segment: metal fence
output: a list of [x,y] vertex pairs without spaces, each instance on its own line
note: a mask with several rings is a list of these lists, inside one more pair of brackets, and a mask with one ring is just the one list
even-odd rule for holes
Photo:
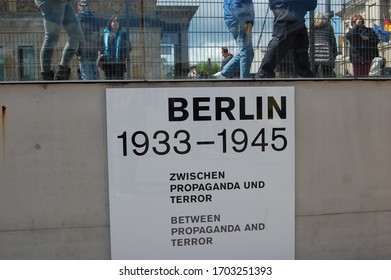
[[[132,50],[128,59],[125,79],[138,80],[187,79],[191,67],[196,67],[199,73],[198,78],[213,78],[213,74],[220,70],[222,60],[221,47],[227,47],[230,53],[236,54],[238,46],[225,26],[223,18],[223,0],[115,0],[109,1],[89,0],[90,8],[99,19],[102,31],[111,15],[118,14],[122,19],[124,30],[128,33],[132,46]],[[32,0],[0,0],[0,80],[7,81],[40,80],[40,51],[44,35],[41,13]],[[375,72],[376,76],[391,78],[390,32],[387,31],[391,8],[391,0],[353,0],[349,1],[339,0],[318,0],[318,6],[315,11],[307,14],[307,27],[311,29],[313,18],[318,12],[322,12],[330,18],[337,43],[338,56],[336,57],[334,70],[338,78],[352,77],[352,66],[349,60],[349,45],[345,36],[350,27],[350,18],[358,13],[364,17],[366,26],[375,29],[380,39],[378,46],[380,56],[387,62]],[[255,16],[253,31],[253,42],[255,54],[251,69],[253,75],[258,69],[272,34],[273,24],[273,14],[268,8],[268,0],[254,0]],[[67,34],[63,30],[53,54],[53,69],[57,67],[61,58],[61,52],[68,38]],[[72,64],[71,79],[79,79],[78,70],[78,59],[75,55]],[[279,71],[281,78],[296,78],[294,72],[287,68]],[[314,47],[313,40],[310,35],[310,46]],[[289,59],[284,65],[291,65]],[[105,79],[101,71],[100,78]],[[76,1],[71,1],[76,7]]]

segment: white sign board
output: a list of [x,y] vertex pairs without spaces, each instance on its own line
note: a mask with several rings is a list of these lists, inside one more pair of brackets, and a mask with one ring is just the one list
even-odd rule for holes
[[200,260],[221,259],[293,259],[295,242],[294,233],[294,190],[295,186],[294,167],[294,87],[219,87],[199,88],[123,88],[107,89],[107,135],[110,209],[111,249],[113,259],[196,259]]

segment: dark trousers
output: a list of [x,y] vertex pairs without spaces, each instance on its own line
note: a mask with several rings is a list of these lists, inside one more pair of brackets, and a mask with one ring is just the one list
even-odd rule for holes
[[[256,75],[259,78],[274,78],[275,74],[274,72],[276,67],[279,63],[286,55],[291,48],[294,53],[294,66],[297,74],[301,77],[315,77],[311,69],[308,52],[309,43],[307,29],[301,22],[277,22],[274,26],[273,36],[268,45],[267,50],[260,67]],[[297,30],[295,26],[301,25]]]
[[106,63],[105,65],[104,63],[103,70],[105,75],[105,79],[108,80],[123,80],[124,78],[124,74],[126,71],[126,67],[124,63]]
[[367,61],[369,62],[353,62],[353,73],[355,77],[368,77],[369,75],[370,70],[372,61]]
[[334,78],[336,77],[336,73],[334,71],[334,67],[332,66],[327,65],[323,65],[315,64],[316,76],[316,77],[325,78]]

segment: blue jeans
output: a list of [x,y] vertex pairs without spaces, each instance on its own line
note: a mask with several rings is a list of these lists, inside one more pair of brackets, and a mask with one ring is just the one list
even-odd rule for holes
[[254,53],[252,41],[252,33],[246,34],[244,31],[244,26],[245,22],[237,22],[232,26],[228,26],[229,30],[230,31],[239,47],[237,54],[224,66],[221,72],[224,77],[230,78],[234,77],[238,69],[240,69],[240,78],[250,78],[250,70],[252,62],[254,57]]
[[35,3],[39,8],[42,14],[45,35],[40,55],[41,71],[46,72],[51,71],[53,51],[59,40],[61,27],[62,25],[70,38],[64,47],[60,64],[69,68],[70,63],[76,52],[79,46],[79,42],[84,40],[84,36],[72,5],[70,2],[59,0],[35,0]]
[[95,58],[82,57],[84,56],[80,57],[80,71],[82,80],[98,80],[99,78],[97,66],[97,59]]

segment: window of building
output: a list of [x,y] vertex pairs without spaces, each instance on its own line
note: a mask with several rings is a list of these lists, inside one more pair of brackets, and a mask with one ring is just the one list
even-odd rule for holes
[[19,74],[20,80],[35,80],[35,72],[34,67],[35,63],[34,54],[34,50],[33,46],[19,46],[18,49],[18,56],[19,70]]
[[4,12],[8,11],[8,1],[4,0],[0,0],[0,11]]
[[3,46],[0,45],[0,81],[4,81],[5,79],[5,59],[4,50]]

